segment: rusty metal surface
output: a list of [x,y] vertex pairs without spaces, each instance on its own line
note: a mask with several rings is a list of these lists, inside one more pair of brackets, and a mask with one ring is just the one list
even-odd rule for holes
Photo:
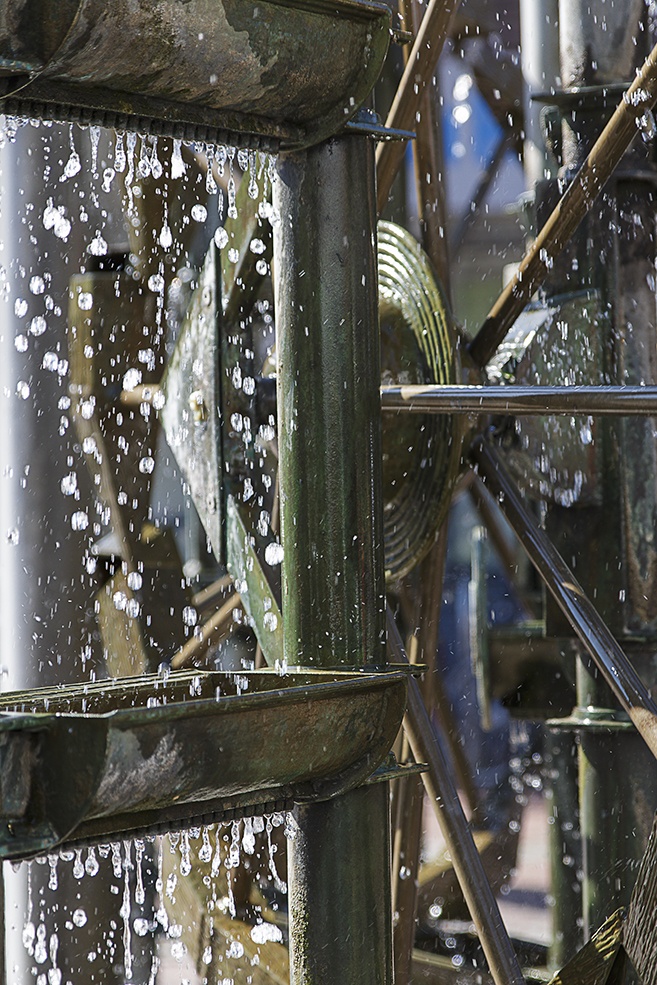
[[[0,808],[0,856],[15,858],[41,852],[61,842],[85,821],[123,815],[247,794],[256,802],[263,799],[259,791],[300,802],[333,795],[360,783],[384,760],[399,727],[405,703],[406,679],[402,673],[358,675],[305,671],[284,674],[268,671],[233,674],[180,671],[163,678],[155,676],[7,695],[0,705],[3,804]],[[12,785],[18,771],[24,777],[19,787]]]
[[143,129],[191,139],[250,141],[263,137],[267,147],[298,146],[319,142],[343,127],[365,101],[380,72],[388,48],[390,16],[387,5],[359,0],[287,0],[254,4],[246,0],[196,0],[192,3],[115,0],[66,0],[6,0],[0,7],[0,53],[5,76],[4,95],[12,97],[5,110],[14,114],[17,101],[26,115],[51,117],[70,118],[66,111],[87,110],[87,121],[124,129]]

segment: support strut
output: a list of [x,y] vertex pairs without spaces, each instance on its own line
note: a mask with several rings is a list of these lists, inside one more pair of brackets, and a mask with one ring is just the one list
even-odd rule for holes
[[[377,290],[375,234],[374,154],[367,137],[347,136],[280,159],[273,201],[281,220],[275,232],[274,265],[277,338],[280,509],[284,559],[283,582],[284,652],[286,663],[322,667],[385,665],[385,638]],[[372,784],[330,801],[295,808],[297,835],[288,847],[291,985],[387,985],[392,982],[389,808],[387,784]]]

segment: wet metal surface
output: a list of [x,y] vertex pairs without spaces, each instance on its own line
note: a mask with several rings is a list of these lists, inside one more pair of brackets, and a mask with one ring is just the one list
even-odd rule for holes
[[385,386],[381,387],[382,411],[403,410],[416,413],[470,413],[524,415],[547,414],[625,415],[652,416],[657,413],[657,387],[637,386],[618,387],[588,386],[410,386]]
[[379,75],[388,48],[390,15],[386,5],[355,0],[263,1],[255,6],[248,0],[197,0],[193,3],[116,0],[25,0],[20,4],[6,0],[0,6],[0,51],[5,112],[165,134],[184,139],[237,142],[274,148],[315,143],[342,128],[363,103]]
[[[191,802],[195,815],[218,799],[236,797],[259,804],[263,799],[310,800],[334,795],[363,781],[385,759],[399,727],[405,703],[406,681],[405,674],[356,675],[305,671],[282,674],[270,671],[230,673],[173,672],[166,678],[155,676],[7,695],[0,704],[0,818],[0,856],[18,858],[41,853],[75,836],[83,822],[108,819],[106,830],[113,831],[112,815],[121,815],[129,830],[130,816]],[[103,821],[94,828],[101,837]]]

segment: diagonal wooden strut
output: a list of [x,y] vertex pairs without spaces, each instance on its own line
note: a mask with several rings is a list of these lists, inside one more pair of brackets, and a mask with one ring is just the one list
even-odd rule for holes
[[590,152],[587,158],[525,255],[513,280],[509,283],[493,306],[475,338],[469,345],[469,353],[476,364],[483,367],[489,362],[511,326],[551,270],[554,260],[561,252],[605,185],[641,127],[641,122],[657,101],[657,46],[655,46]]

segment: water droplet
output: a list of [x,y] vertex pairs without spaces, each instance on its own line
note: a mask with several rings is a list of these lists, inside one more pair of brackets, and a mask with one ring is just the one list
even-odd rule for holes
[[198,852],[199,860],[204,863],[209,863],[212,857],[212,847],[210,842],[208,826],[204,826],[202,832],[203,843]]
[[108,252],[108,244],[99,231],[97,231],[88,248],[89,253],[95,256],[105,256]]
[[171,177],[174,179],[182,178],[184,175],[186,170],[186,166],[182,157],[180,140],[174,140],[171,161]]
[[17,298],[14,304],[14,311],[17,317],[23,317],[27,314],[28,308],[28,303],[25,299]]
[[133,922],[133,928],[137,936],[141,937],[146,936],[151,928],[150,924],[148,920],[142,917],[137,917]]
[[63,494],[67,496],[73,495],[77,488],[77,477],[75,473],[71,472],[61,480],[60,487]]
[[171,946],[171,954],[173,958],[177,961],[183,962],[182,961],[187,953],[187,948],[185,944],[179,941],[175,941]]
[[207,208],[201,204],[197,203],[192,207],[191,211],[191,215],[194,220],[198,222],[204,222],[207,218]]
[[19,380],[17,383],[16,390],[17,396],[24,400],[28,398],[30,394],[30,388],[29,384],[25,381]]
[[250,244],[250,250],[255,254],[259,255],[265,252],[266,247],[265,243],[260,239],[254,238]]
[[66,241],[71,230],[71,222],[66,218],[64,206],[54,206],[52,198],[49,198],[43,214],[43,224],[45,229],[52,230],[55,236]]
[[56,353],[52,352],[48,352],[44,354],[42,362],[42,368],[48,371],[57,372],[59,364],[59,359]]
[[139,465],[139,471],[143,474],[150,474],[154,471],[155,463],[154,458],[150,456],[146,456],[140,460]]
[[261,276],[265,276],[268,271],[268,266],[265,260],[259,259],[256,263],[255,268],[257,273]]
[[58,889],[58,883],[57,870],[58,856],[51,853],[48,857],[48,863],[50,867],[50,873],[48,887],[50,890],[55,891]]
[[168,224],[165,222],[161,230],[159,238],[159,242],[162,247],[167,250],[170,249],[173,243],[173,238],[171,230]]
[[231,248],[228,252],[228,258],[231,263],[236,263],[239,259],[239,251],[235,248]]
[[89,518],[86,512],[82,511],[76,511],[71,518],[71,525],[73,530],[80,531],[87,529],[89,525]]
[[180,848],[181,859],[179,868],[181,876],[185,877],[189,875],[192,869],[190,854],[189,833],[186,831],[182,833]]
[[141,574],[132,570],[127,577],[127,583],[130,588],[135,591],[139,590],[142,586],[143,579]]
[[282,563],[284,556],[284,550],[281,544],[277,543],[269,543],[265,550],[265,560],[268,565],[273,566]]
[[150,290],[154,293],[161,293],[164,289],[165,284],[164,277],[159,273],[150,276],[148,280],[148,286]]
[[39,275],[35,275],[31,277],[29,284],[29,288],[32,294],[36,295],[40,295],[44,293],[45,289],[45,282],[43,278]]
[[110,192],[112,182],[116,175],[115,169],[111,167],[106,167],[103,173],[102,185],[102,189],[106,194]]
[[254,943],[262,945],[270,941],[275,942],[282,942],[283,938],[281,929],[273,924],[264,922],[251,927],[250,936]]
[[85,862],[85,870],[87,874],[93,877],[99,872],[99,864],[93,847],[89,847],[86,861]]
[[198,620],[198,615],[197,610],[191,606],[187,606],[183,609],[182,616],[184,624],[188,626],[195,626]]
[[204,964],[210,964],[212,960],[212,949],[209,944],[205,949],[202,956],[202,960]]
[[228,949],[226,953],[228,958],[241,958],[244,954],[244,947],[242,943],[237,940],[233,940],[230,944]]
[[277,617],[274,612],[269,611],[264,614],[263,621],[265,628],[272,632],[276,630],[278,624]]
[[45,318],[43,315],[36,316],[31,320],[29,330],[30,334],[37,336],[44,334],[47,328],[47,323]]
[[214,237],[214,241],[216,246],[220,249],[224,249],[229,242],[229,238],[228,234],[224,228],[222,226],[216,230]]
[[29,342],[28,337],[20,333],[14,340],[15,349],[20,352],[24,352],[28,350]]
[[64,171],[59,181],[65,181],[68,179],[73,177],[79,173],[81,169],[81,163],[79,155],[75,150],[73,150],[65,166]]
[[142,377],[142,373],[140,369],[133,368],[126,372],[123,378],[123,389],[127,391],[132,391],[141,383]]
[[[82,879],[84,875],[84,866],[82,862],[81,853],[81,849],[77,849],[75,852],[75,858],[73,868],[73,874],[76,879]],[[86,517],[86,514],[83,515]]]

